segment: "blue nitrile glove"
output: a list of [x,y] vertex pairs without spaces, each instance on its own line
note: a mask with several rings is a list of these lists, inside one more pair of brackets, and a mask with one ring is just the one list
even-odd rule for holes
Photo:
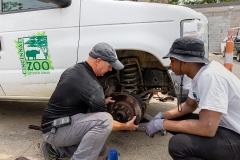
[[166,119],[165,115],[161,112],[160,112],[152,119]]
[[155,118],[155,119],[153,118],[148,124],[147,122],[146,129],[146,133],[149,137],[153,138],[153,137],[156,133],[160,131],[164,131],[165,130],[163,126],[163,123],[165,119],[159,119]]

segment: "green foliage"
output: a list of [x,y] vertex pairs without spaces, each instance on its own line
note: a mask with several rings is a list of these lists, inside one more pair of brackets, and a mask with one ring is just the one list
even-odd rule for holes
[[181,5],[179,4],[184,5],[189,5],[202,4],[217,3],[226,2],[230,2],[237,1],[239,0],[171,0],[167,3],[170,4]]
[[181,2],[178,1],[180,0],[171,0],[167,3],[170,4],[179,5]]
[[48,49],[47,42],[47,37],[45,36],[38,35],[36,36],[29,37],[29,40],[26,42],[24,43],[27,44],[28,47],[37,47],[41,49],[46,59],[48,58],[48,51],[47,47]]
[[21,10],[22,8],[23,3],[22,5],[22,3],[7,1],[9,2],[3,2],[2,6],[3,10],[3,12],[5,12],[17,10]]

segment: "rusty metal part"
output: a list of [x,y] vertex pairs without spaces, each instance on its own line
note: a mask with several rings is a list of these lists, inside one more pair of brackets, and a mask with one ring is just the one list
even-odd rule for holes
[[133,93],[129,94],[123,93],[121,93],[112,98],[112,99],[116,101],[113,103],[109,103],[107,109],[108,107],[108,112],[112,115],[114,120],[124,123],[129,121],[130,120],[135,116],[136,116],[135,124],[140,124],[138,123],[142,120],[145,109],[145,105],[144,103],[139,96]]
[[124,69],[122,70],[121,71],[120,76],[121,74],[120,80],[121,78],[121,83],[122,87],[121,92],[126,92],[131,93],[135,91],[137,91],[139,85],[143,85],[142,73],[141,70],[140,65],[137,58],[126,58],[121,60],[121,61],[124,65]]
[[137,82],[137,68],[135,63],[128,63],[130,64],[126,64],[124,67],[124,71],[123,69],[124,75],[124,81],[123,79],[124,91],[127,92],[132,92],[136,90]]
[[167,102],[165,101],[169,100],[173,101],[174,99],[174,97],[170,96],[164,97],[164,98],[159,96],[158,94],[157,97],[153,97],[153,98],[157,98],[155,99],[163,102]]
[[144,93],[139,94],[139,97],[142,97],[150,93],[157,92],[161,92],[161,89],[152,89],[148,90],[143,92]]
[[37,130],[41,131],[41,127],[39,126],[31,125],[30,124],[28,128],[30,129]]
[[138,129],[137,127],[136,131],[141,131],[145,132],[146,130],[146,128],[147,122],[143,122],[145,123],[139,123],[138,125]]
[[130,95],[134,97],[140,104],[141,108],[142,108],[143,112],[144,113],[146,109],[146,105],[145,104],[140,96],[134,93],[130,93]]
[[143,77],[145,85],[149,87],[159,87],[168,86],[168,76],[165,71],[160,70],[156,68],[144,68],[143,73]]
[[143,117],[145,119],[149,121],[152,120],[153,117],[146,113],[145,113]]
[[30,160],[28,158],[24,157],[21,156],[21,157],[14,159],[17,160]]

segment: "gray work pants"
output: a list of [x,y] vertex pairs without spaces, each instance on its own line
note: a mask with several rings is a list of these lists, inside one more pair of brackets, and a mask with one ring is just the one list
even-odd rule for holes
[[96,160],[108,136],[112,130],[113,125],[113,121],[112,117],[109,113],[105,112],[99,112],[97,113],[79,114],[71,116],[71,124],[63,127],[59,128],[55,134],[49,132],[43,135],[44,139],[49,143],[53,145],[60,158],[71,157],[71,160]]

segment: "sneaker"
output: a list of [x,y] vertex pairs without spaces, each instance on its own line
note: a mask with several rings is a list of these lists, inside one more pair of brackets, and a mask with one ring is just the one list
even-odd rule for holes
[[101,150],[99,154],[99,156],[105,155],[104,154],[106,150],[106,146],[105,143]]
[[58,156],[56,152],[52,147],[51,144],[50,144],[45,141],[41,143],[40,148],[43,154],[45,160],[58,160]]

